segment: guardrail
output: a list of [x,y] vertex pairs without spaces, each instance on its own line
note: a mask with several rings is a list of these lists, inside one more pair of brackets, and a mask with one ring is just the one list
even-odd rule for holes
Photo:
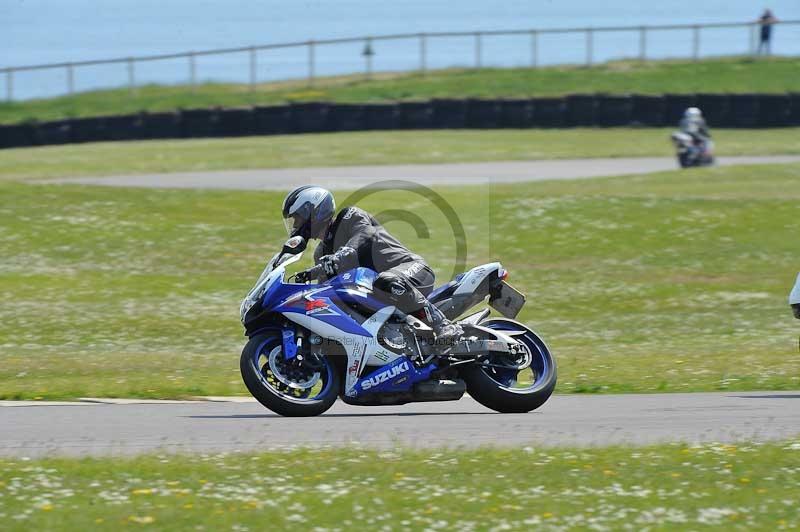
[[[248,82],[253,91],[258,83],[258,52],[294,48],[306,48],[306,83],[313,86],[318,65],[316,57],[319,47],[333,45],[363,43],[363,74],[368,78],[373,74],[373,43],[381,41],[398,41],[407,40],[416,43],[418,58],[417,72],[425,73],[428,67],[429,41],[449,37],[465,37],[474,39],[474,68],[484,67],[484,50],[485,39],[501,36],[529,36],[530,67],[540,66],[540,37],[549,34],[584,34],[585,64],[589,66],[595,62],[595,36],[600,33],[629,32],[638,32],[638,48],[633,56],[640,60],[648,60],[648,41],[651,33],[659,31],[689,31],[691,35],[691,57],[696,60],[701,57],[702,35],[703,30],[728,28],[743,28],[749,31],[749,54],[756,55],[758,50],[759,24],[755,22],[743,23],[718,23],[708,24],[594,27],[512,30],[496,30],[465,32],[444,32],[397,34],[301,41],[165,54],[6,67],[0,68],[5,78],[5,99],[11,102],[14,98],[14,77],[16,73],[45,70],[64,69],[66,78],[65,93],[72,95],[75,91],[75,74],[77,69],[90,66],[119,64],[125,66],[127,73],[127,86],[133,94],[137,86],[135,66],[139,63],[179,59],[187,59],[187,82],[194,87],[197,83],[197,57],[233,54],[248,54]],[[788,20],[775,23],[786,26],[800,25],[800,20]]]
[[747,128],[800,126],[800,93],[785,94],[687,94],[659,95],[607,95],[579,94],[556,98],[478,99],[442,99],[438,100],[357,104],[315,102],[241,108],[217,108],[66,119],[48,122],[32,122],[0,126],[0,148],[106,141],[178,138],[219,137],[375,130],[462,129],[596,127],[632,126],[647,127],[676,126],[686,107],[697,106],[702,108],[711,127],[734,127]]

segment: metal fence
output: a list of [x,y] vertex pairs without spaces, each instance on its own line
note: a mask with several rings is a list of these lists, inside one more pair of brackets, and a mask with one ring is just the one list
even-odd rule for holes
[[[101,65],[120,65],[124,70],[130,92],[134,94],[137,87],[137,66],[150,62],[185,60],[186,82],[193,87],[198,83],[198,57],[243,54],[247,57],[247,81],[253,91],[259,82],[259,53],[279,50],[300,49],[305,57],[304,76],[309,86],[313,86],[318,73],[319,62],[317,55],[321,47],[348,44],[360,45],[363,64],[361,72],[368,79],[374,72],[375,48],[378,42],[407,41],[410,45],[404,50],[409,57],[416,56],[416,68],[405,68],[400,70],[425,72],[429,69],[432,41],[450,38],[470,39],[473,56],[471,64],[460,65],[477,68],[495,65],[485,59],[485,48],[492,38],[513,37],[527,39],[528,66],[535,68],[541,65],[542,47],[541,40],[548,35],[574,35],[582,39],[584,52],[582,63],[590,67],[598,60],[597,41],[601,35],[622,33],[636,36],[633,46],[628,46],[624,57],[642,60],[654,59],[648,48],[651,40],[657,32],[681,32],[682,39],[691,43],[688,53],[675,52],[670,57],[690,57],[695,60],[703,56],[703,35],[716,30],[739,30],[744,47],[705,55],[758,55],[760,24],[750,22],[683,25],[626,26],[516,30],[500,30],[465,32],[443,32],[387,35],[302,41],[155,55],[8,67],[0,68],[5,78],[5,99],[11,102],[14,98],[15,75],[22,72],[62,70],[65,78],[63,94],[75,94],[76,73],[79,69]],[[800,19],[777,22],[775,25],[800,27]],[[351,69],[348,74],[360,73],[358,69]],[[792,50],[793,54],[800,54],[800,50]],[[581,63],[581,61],[565,61],[569,63]]]

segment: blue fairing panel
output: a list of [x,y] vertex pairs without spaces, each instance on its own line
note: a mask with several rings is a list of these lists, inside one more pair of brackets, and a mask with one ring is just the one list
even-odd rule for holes
[[357,381],[354,388],[356,396],[369,393],[401,392],[410,390],[414,384],[428,379],[432,371],[436,370],[436,364],[431,364],[422,368],[417,368],[407,357],[402,357],[391,363],[376,370]]
[[273,306],[271,310],[281,313],[299,313],[322,321],[346,333],[369,337],[373,336],[367,331],[344,310],[331,301],[336,298],[335,290],[329,285],[292,285],[283,284],[283,289],[276,294],[281,296],[279,304]]

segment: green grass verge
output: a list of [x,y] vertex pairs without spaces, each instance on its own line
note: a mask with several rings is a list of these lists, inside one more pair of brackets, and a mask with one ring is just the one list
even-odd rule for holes
[[87,92],[61,97],[0,104],[0,123],[10,123],[33,119],[44,120],[71,117],[130,113],[145,110],[153,111],[216,106],[235,106],[303,101],[369,102],[454,97],[516,97],[549,96],[586,92],[659,94],[672,93],[784,92],[800,90],[800,78],[797,74],[800,60],[793,58],[775,58],[755,61],[749,58],[729,58],[699,61],[664,61],[652,62],[618,61],[592,67],[564,67],[500,69],[454,69],[430,72],[424,76],[414,73],[376,75],[371,81],[359,76],[351,76],[317,79],[313,87],[308,87],[305,81],[260,84],[254,92],[247,85],[206,83],[196,87],[151,85],[140,87],[132,95],[127,88]]
[[[559,392],[632,392],[773,389],[800,388],[800,357],[797,353],[797,323],[789,313],[786,297],[798,269],[796,237],[800,232],[800,164],[706,169],[607,179],[439,189],[466,225],[469,265],[500,259],[511,272],[511,282],[530,296],[521,316],[548,340],[560,364]],[[2,183],[0,197],[0,398],[61,398],[81,396],[172,397],[245,393],[238,372],[238,354],[244,341],[238,318],[238,304],[283,236],[278,212],[283,193],[130,189]],[[426,199],[411,193],[382,193],[363,200],[362,207],[379,214],[390,206],[402,205],[428,223],[431,238],[420,238],[403,222],[390,222],[389,229],[429,260],[443,281],[452,273],[455,244],[449,223]]]
[[421,451],[397,450],[379,452],[355,449],[321,450],[278,450],[262,454],[179,456],[148,456],[131,459],[50,459],[29,461],[0,459],[0,521],[5,531],[42,530],[196,529],[273,530],[575,530],[794,530],[800,526],[797,504],[800,497],[800,441],[757,445],[664,445],[641,448],[462,450]]
[[[650,129],[613,128],[609,129],[517,130],[475,131],[466,130],[347,133],[216,139],[104,143],[0,150],[0,180],[73,176],[243,169],[324,166],[470,162],[600,157],[673,156],[673,150],[669,140],[670,128]],[[800,128],[789,129],[731,130],[714,130],[718,155],[743,155],[800,154]]]

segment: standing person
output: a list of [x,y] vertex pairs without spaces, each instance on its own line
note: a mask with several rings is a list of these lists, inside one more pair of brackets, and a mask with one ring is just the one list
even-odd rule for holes
[[778,22],[778,20],[773,14],[770,9],[766,9],[757,22],[761,26],[760,35],[760,40],[757,52],[758,55],[771,55],[771,43],[772,25]]

